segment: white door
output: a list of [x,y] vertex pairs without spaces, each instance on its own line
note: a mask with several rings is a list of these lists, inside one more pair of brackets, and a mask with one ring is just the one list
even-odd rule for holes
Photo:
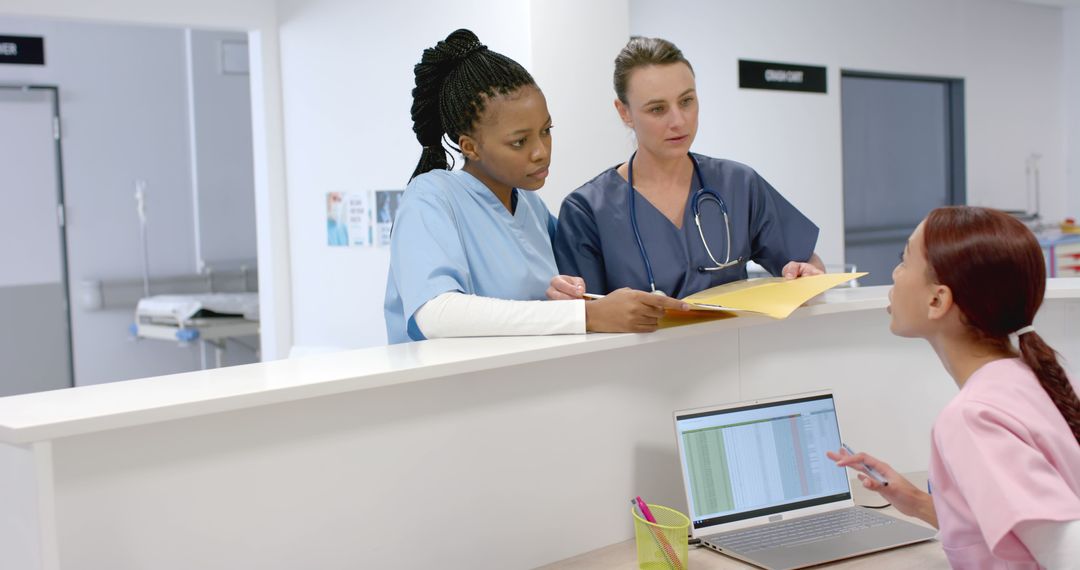
[[17,89],[0,87],[0,364],[0,396],[68,387],[72,385],[71,358],[64,248],[59,212],[61,196],[57,169],[58,151],[54,130],[55,91],[48,89]]

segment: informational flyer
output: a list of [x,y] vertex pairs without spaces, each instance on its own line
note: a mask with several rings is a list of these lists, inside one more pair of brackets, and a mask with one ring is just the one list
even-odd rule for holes
[[345,193],[341,192],[328,192],[326,196],[328,245],[333,246],[349,246],[349,236],[346,221],[346,216]]
[[399,202],[404,190],[375,190],[376,218],[376,227],[375,231],[376,239],[376,245],[383,247],[389,246],[392,225],[397,213]]
[[391,231],[403,190],[376,190],[353,192],[326,192],[327,232],[327,245],[337,247],[385,247],[389,245]]
[[373,230],[371,220],[370,193],[366,192],[347,193],[345,201],[346,207],[346,220],[349,236],[349,246],[367,246],[372,245]]

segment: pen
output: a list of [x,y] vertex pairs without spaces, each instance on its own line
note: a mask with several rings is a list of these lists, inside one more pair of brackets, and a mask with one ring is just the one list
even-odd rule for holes
[[[605,295],[588,293],[583,293],[582,296],[584,299],[593,300],[601,299],[605,297]],[[659,291],[655,291],[652,293],[661,296],[666,296],[665,294]]]
[[639,496],[635,497],[635,498],[644,517],[648,522],[656,524],[656,520],[644,500]]
[[[876,481],[884,486],[888,486],[889,484],[887,480],[880,473],[863,462],[858,463],[865,469],[867,474]],[[846,443],[841,443],[842,448],[850,455],[857,455]]]

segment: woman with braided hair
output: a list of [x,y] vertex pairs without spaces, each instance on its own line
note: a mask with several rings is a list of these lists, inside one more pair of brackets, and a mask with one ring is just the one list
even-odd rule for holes
[[828,453],[837,464],[862,471],[862,462],[884,474],[886,486],[860,473],[864,487],[879,492],[903,513],[918,517],[939,528],[944,549],[953,567],[979,569],[1080,568],[1080,404],[1076,387],[1031,323],[1044,298],[1046,271],[1042,251],[1034,235],[1021,222],[999,211],[972,207],[936,208],[914,231],[893,274],[894,285],[890,293],[891,331],[898,336],[926,338],[961,390],[938,416],[931,435],[930,495],[912,485],[887,464],[866,454]]
[[[432,48],[426,49],[415,69],[412,114],[414,132],[424,150],[403,196],[391,235],[391,259],[384,308],[389,343],[440,337],[560,334],[582,333],[586,331],[631,332],[655,330],[665,308],[686,309],[685,303],[636,291],[620,291],[597,301],[568,300],[544,301],[548,287],[558,279],[551,243],[557,222],[534,191],[544,186],[551,157],[551,120],[543,94],[527,71],[513,60],[486,48],[470,30],[457,30]],[[443,142],[465,157],[463,168],[452,172]]]

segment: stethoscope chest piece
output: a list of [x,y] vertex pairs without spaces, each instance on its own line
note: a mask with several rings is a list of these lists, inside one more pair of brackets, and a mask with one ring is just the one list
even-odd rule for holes
[[[701,272],[709,272],[722,270],[742,263],[742,258],[731,259],[731,232],[729,214],[725,202],[718,193],[705,187],[698,163],[694,155],[687,153],[692,162],[695,177],[699,188],[694,193],[691,203],[692,212],[701,242],[713,266],[698,266],[697,270]],[[724,262],[719,262],[711,250],[705,237],[701,222],[700,205],[704,201],[713,201],[718,205],[724,222],[726,238],[726,250]],[[656,288],[655,277],[640,232],[637,221],[633,181],[633,163],[636,152],[631,156],[628,166],[628,200],[632,230],[644,264],[651,292],[663,295],[664,293]]]

